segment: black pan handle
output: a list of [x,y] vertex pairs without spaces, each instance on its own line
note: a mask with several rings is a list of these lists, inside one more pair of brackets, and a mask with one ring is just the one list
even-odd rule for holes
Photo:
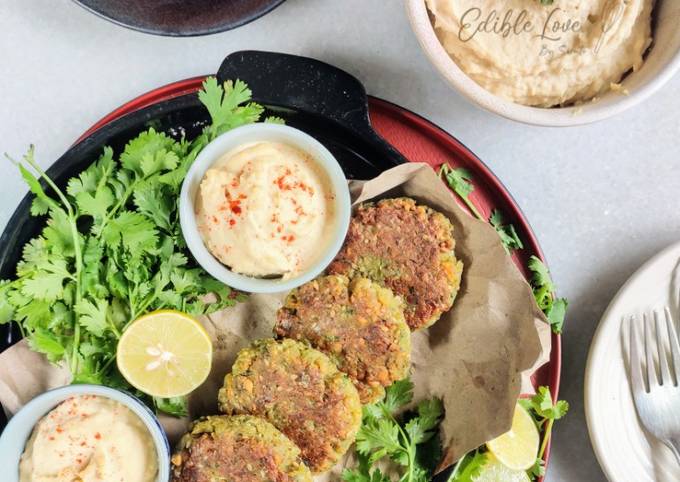
[[254,100],[262,104],[283,105],[330,119],[350,130],[378,148],[396,165],[407,161],[399,152],[375,132],[371,125],[368,110],[368,100],[365,88],[360,81],[350,74],[336,67],[312,58],[280,53],[260,51],[240,51],[231,54],[224,59],[217,74],[218,81],[238,79],[245,81],[254,93]]

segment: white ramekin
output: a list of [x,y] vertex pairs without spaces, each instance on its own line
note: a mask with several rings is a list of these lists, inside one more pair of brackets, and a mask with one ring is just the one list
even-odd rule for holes
[[[351,203],[347,180],[337,160],[322,144],[309,135],[297,129],[284,125],[265,123],[255,123],[231,130],[213,140],[202,150],[188,171],[181,190],[179,207],[182,232],[188,247],[197,262],[213,277],[233,288],[250,293],[277,293],[291,290],[315,278],[329,265],[341,248],[348,230],[351,213]],[[315,263],[305,271],[292,278],[286,279],[269,279],[253,277],[234,272],[217,260],[206,247],[199,232],[195,212],[195,202],[201,181],[209,168],[224,154],[242,145],[262,141],[279,142],[293,146],[309,154],[327,174],[334,192],[336,220],[331,242],[325,247]]]
[[148,407],[139,400],[131,395],[108,387],[93,385],[69,385],[44,392],[29,402],[10,419],[0,438],[0,466],[3,472],[1,479],[5,482],[19,482],[19,461],[34,427],[40,420],[59,404],[71,397],[85,395],[95,395],[107,398],[120,403],[128,408],[139,417],[147,428],[154,442],[158,458],[158,464],[159,470],[156,482],[168,482],[170,475],[170,447],[165,433],[158,420]]
[[622,84],[628,95],[611,91],[602,96],[599,100],[572,107],[550,108],[529,107],[499,97],[486,90],[466,75],[444,49],[436,35],[424,0],[406,0],[407,13],[413,30],[426,56],[447,82],[472,102],[489,111],[510,119],[534,125],[549,126],[569,126],[586,124],[605,119],[620,113],[642,102],[663,86],[680,68],[680,9],[678,0],[657,0],[654,13],[653,36],[654,42],[641,69],[626,76]]

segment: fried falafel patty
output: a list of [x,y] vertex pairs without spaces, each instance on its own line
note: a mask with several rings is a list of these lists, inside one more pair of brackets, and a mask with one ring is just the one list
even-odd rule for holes
[[328,269],[328,274],[343,274],[351,278],[357,276],[366,277],[387,287],[406,300],[405,318],[412,331],[430,326],[438,320],[442,314],[451,308],[459,288],[463,264],[454,257],[455,242],[452,223],[442,214],[409,198],[396,198],[361,204],[352,218],[344,246]]
[[349,376],[359,391],[362,403],[373,403],[384,396],[384,387],[407,376],[410,364],[410,330],[404,319],[403,301],[389,290],[365,278],[355,278],[351,280],[344,276],[334,275],[322,277],[305,284],[289,293],[284,305],[277,313],[277,323],[274,329],[276,336],[310,342],[313,347],[326,353],[337,364],[339,369]]
[[300,342],[288,339],[280,341],[266,339],[254,342],[251,346],[240,351],[230,373],[226,375],[223,388],[219,390],[218,399],[220,410],[228,414],[249,414],[264,417],[288,437],[300,448],[302,458],[313,473],[320,473],[332,467],[348,449],[353,442],[360,425],[362,409],[358,392],[348,377],[338,369],[327,355]]
[[178,451],[172,456],[172,482],[214,482],[220,480],[232,482],[312,482],[311,474],[300,458],[299,448],[270,423],[257,417],[241,415],[232,417],[226,416],[212,416],[201,418],[193,423],[188,433],[183,436],[178,446]]

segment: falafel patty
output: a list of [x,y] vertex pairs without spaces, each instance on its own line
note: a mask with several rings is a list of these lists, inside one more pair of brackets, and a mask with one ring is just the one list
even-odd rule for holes
[[388,287],[406,301],[405,318],[412,331],[430,326],[438,320],[442,314],[451,308],[459,288],[463,264],[454,256],[455,242],[452,223],[442,214],[426,206],[417,204],[415,200],[406,197],[382,200],[375,203],[364,203],[359,206],[351,221],[344,247],[328,268],[328,274],[343,274],[349,277],[362,276]]
[[287,297],[284,305],[277,313],[277,324],[274,329],[276,336],[310,342],[313,347],[326,353],[337,364],[339,369],[348,375],[358,389],[362,403],[373,403],[384,396],[384,387],[407,376],[410,364],[410,330],[404,319],[402,300],[391,291],[365,278],[355,278],[350,281],[347,277],[339,275],[320,277],[294,290]]
[[254,342],[251,346],[240,351],[230,373],[226,375],[223,388],[218,393],[219,410],[227,414],[249,414],[264,417],[295,443],[300,449],[302,458],[312,472],[319,473],[331,468],[348,449],[353,442],[360,425],[362,409],[358,392],[348,377],[337,369],[334,363],[323,353],[300,342],[288,339],[280,341],[267,339]]
[[210,416],[201,418],[193,423],[188,433],[183,436],[172,459],[172,482],[213,482],[219,480],[234,482],[312,482],[311,474],[300,458],[300,451],[297,446],[271,424],[260,418],[249,416]]

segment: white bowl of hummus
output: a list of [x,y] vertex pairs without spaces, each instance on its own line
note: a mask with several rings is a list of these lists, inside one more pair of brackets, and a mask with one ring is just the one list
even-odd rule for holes
[[339,252],[347,232],[351,211],[351,205],[347,181],[337,160],[322,144],[304,132],[288,126],[268,123],[259,123],[236,128],[218,137],[203,149],[187,173],[180,195],[180,221],[185,241],[196,260],[211,276],[234,288],[251,293],[272,293],[288,291],[318,276]]
[[0,466],[3,470],[2,481],[7,482],[34,482],[52,480],[56,482],[80,480],[124,480],[128,482],[167,482],[169,478],[169,445],[164,432],[153,413],[135,397],[107,387],[91,385],[70,385],[45,392],[32,400],[10,419],[0,438]]
[[473,102],[490,111],[511,119],[535,125],[562,126],[585,124],[613,116],[641,102],[665,84],[680,67],[680,11],[674,0],[406,0],[407,12],[413,29],[427,57],[448,83]]

